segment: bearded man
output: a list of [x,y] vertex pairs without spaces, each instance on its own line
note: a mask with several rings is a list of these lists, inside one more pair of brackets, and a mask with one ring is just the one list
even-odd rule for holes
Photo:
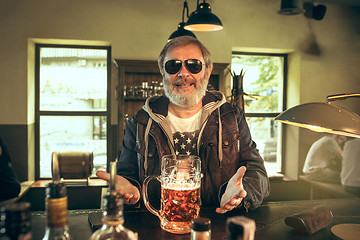
[[[142,183],[147,176],[154,175],[160,175],[161,160],[164,155],[173,154],[181,154],[196,155],[201,158],[201,168],[202,172],[201,191],[202,205],[216,208],[217,213],[223,213],[242,207],[247,210],[252,210],[259,206],[269,193],[269,182],[263,161],[252,138],[242,110],[226,102],[225,97],[220,91],[206,91],[213,65],[210,53],[200,41],[192,37],[182,36],[171,40],[165,45],[158,58],[158,65],[163,78],[164,95],[147,98],[144,106],[127,123],[120,157],[117,166],[117,190],[123,195],[125,204],[135,204],[139,202]],[[109,174],[103,171],[98,171],[96,175],[109,181]],[[161,197],[156,197],[158,201]]]

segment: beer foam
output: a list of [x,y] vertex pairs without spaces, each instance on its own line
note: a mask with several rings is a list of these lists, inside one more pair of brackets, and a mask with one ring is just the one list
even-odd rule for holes
[[167,183],[166,185],[162,185],[163,188],[179,191],[184,190],[195,190],[201,187],[199,183],[194,185],[195,184],[185,183]]

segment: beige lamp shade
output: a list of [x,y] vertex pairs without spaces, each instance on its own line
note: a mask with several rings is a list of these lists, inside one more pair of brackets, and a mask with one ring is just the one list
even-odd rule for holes
[[318,132],[325,132],[344,136],[360,138],[360,117],[356,114],[345,109],[337,106],[326,103],[306,103],[291,108],[278,115],[275,120],[283,123],[309,129]]

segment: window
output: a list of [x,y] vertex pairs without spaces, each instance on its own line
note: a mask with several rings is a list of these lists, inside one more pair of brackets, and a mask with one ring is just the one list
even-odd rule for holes
[[107,156],[109,156],[109,130],[108,126],[110,119],[110,71],[111,47],[99,47],[56,45],[36,44],[36,102],[35,106],[36,120],[36,178],[51,178],[51,154],[55,151],[86,151],[93,152],[94,156],[93,164],[95,168],[107,166]]
[[244,95],[244,104],[245,114],[253,139],[256,143],[259,151],[265,162],[265,166],[268,172],[269,176],[275,175],[281,171],[281,148],[282,144],[281,129],[278,124],[274,119],[279,114],[283,111],[285,104],[284,88],[286,80],[285,76],[287,55],[281,54],[265,54],[253,53],[233,52],[231,66],[232,72],[239,75],[242,70],[244,74],[243,81],[243,91],[250,96]]

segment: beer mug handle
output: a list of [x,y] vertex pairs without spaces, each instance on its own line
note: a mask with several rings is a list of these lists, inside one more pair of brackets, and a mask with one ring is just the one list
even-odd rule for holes
[[148,197],[148,183],[152,180],[154,179],[159,181],[160,182],[159,178],[155,176],[149,176],[144,180],[143,185],[142,191],[142,195],[144,202],[144,203],[147,209],[153,214],[160,218],[161,218],[160,213],[160,211],[154,208],[150,203]]

